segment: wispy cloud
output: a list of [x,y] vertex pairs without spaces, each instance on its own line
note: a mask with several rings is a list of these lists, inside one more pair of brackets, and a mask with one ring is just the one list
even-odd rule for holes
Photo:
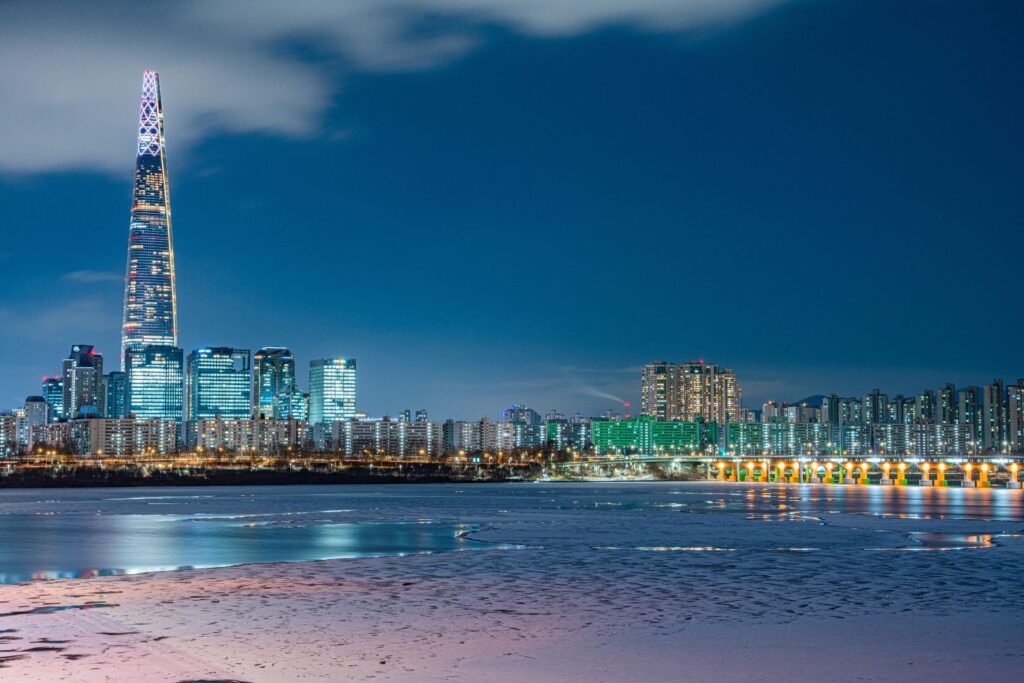
[[620,409],[623,403],[639,392],[641,378],[640,367],[583,368],[572,366],[556,368],[540,376],[515,378],[497,382],[493,385],[518,401],[526,401],[535,407],[555,404],[569,395],[601,400],[589,402],[604,408]]
[[119,322],[108,303],[98,298],[84,297],[63,301],[51,306],[34,306],[25,310],[9,306],[0,306],[0,337],[19,341],[40,341],[51,342],[55,339],[76,339],[89,338],[98,333],[106,334],[117,327]]
[[180,159],[195,142],[214,135],[257,132],[290,137],[337,136],[321,129],[321,117],[339,89],[339,76],[280,47],[292,42],[303,43],[331,57],[349,71],[386,71],[428,69],[461,57],[481,43],[484,26],[500,25],[532,36],[570,36],[610,25],[626,25],[649,31],[677,31],[737,21],[766,10],[788,0],[388,0],[292,0],[186,0],[174,3],[107,2],[70,4],[51,0],[0,3],[0,63],[13,66],[0,71],[0,116],[6,131],[0,138],[0,173],[26,174],[72,169],[125,173],[130,167],[137,93],[143,67],[162,71],[169,144]]
[[62,277],[62,279],[69,282],[85,284],[111,282],[121,282],[123,278],[122,274],[107,271],[85,270],[78,270],[65,273]]

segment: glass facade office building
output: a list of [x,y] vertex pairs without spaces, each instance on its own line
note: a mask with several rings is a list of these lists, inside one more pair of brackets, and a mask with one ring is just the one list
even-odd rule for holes
[[220,418],[233,419],[248,419],[252,414],[250,350],[223,347],[197,349],[189,353],[187,379],[187,420]]
[[310,361],[310,374],[309,423],[315,425],[353,419],[356,411],[356,359],[335,358]]
[[173,419],[181,421],[183,416],[184,395],[183,372],[183,351],[178,347],[163,345],[149,345],[141,347],[128,347],[125,356],[125,372],[127,380],[127,408],[129,416],[144,419]]
[[177,345],[175,276],[170,205],[166,168],[162,105],[158,73],[146,69],[144,73],[140,110],[137,154],[129,232],[129,240],[125,284],[121,351],[122,369],[127,369],[126,354],[128,349],[151,345],[172,347]]
[[104,376],[104,387],[106,395],[105,410],[105,417],[115,419],[120,419],[128,416],[127,406],[126,402],[127,396],[127,378],[124,372],[113,371]]
[[58,377],[44,377],[42,385],[42,395],[44,399],[51,407],[51,417],[55,420],[63,418],[63,381]]
[[296,391],[295,376],[295,362],[293,354],[287,348],[277,347],[269,347],[258,350],[254,356],[253,375],[253,401],[252,412],[254,416],[266,419],[299,419],[294,410],[294,404]]

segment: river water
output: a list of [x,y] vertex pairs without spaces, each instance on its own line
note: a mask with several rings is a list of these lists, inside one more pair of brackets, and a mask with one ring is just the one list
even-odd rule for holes
[[[1017,536],[1013,525],[1024,521],[1024,495],[1020,490],[943,488],[643,482],[595,483],[442,484],[411,485],[52,489],[0,490],[0,584],[37,579],[70,578],[257,563],[287,562],[529,547],[583,546],[602,554],[669,552],[804,552],[858,549],[904,551],[985,549]],[[841,524],[847,533],[820,533],[813,529]],[[803,522],[783,528],[748,522]]]

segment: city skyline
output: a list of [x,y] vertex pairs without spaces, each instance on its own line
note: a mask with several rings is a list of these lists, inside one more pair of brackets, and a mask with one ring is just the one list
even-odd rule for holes
[[1019,681],[1022,595],[1014,589],[1024,557],[1024,209],[1023,2],[1008,0],[183,0],[0,0],[0,345],[0,603],[3,681],[472,681],[476,683],[734,681]]
[[[480,46],[430,66],[384,71],[324,65],[321,86],[342,71],[349,79],[304,138],[285,135],[270,109],[230,109],[157,40],[152,57],[126,59],[114,69],[127,81],[79,108],[87,123],[103,110],[96,146],[108,151],[107,125],[118,130],[117,158],[125,157],[139,70],[159,67],[181,115],[169,125],[172,153],[183,350],[219,345],[253,350],[277,343],[293,350],[303,390],[309,360],[339,355],[360,358],[360,411],[378,415],[424,406],[432,415],[471,418],[516,403],[590,415],[640,401],[638,370],[653,358],[708,359],[737,371],[748,407],[831,392],[859,396],[876,387],[909,394],[948,383],[979,386],[1020,375],[1011,259],[1021,235],[1013,229],[1019,136],[1010,125],[1020,104],[1013,96],[978,129],[972,111],[942,98],[952,79],[960,101],[990,97],[1004,62],[978,42],[1018,51],[996,24],[1010,25],[1019,10],[996,2],[991,14],[965,16],[947,4],[934,9],[933,26],[887,54],[891,63],[862,59],[838,27],[879,9],[767,2],[737,17],[707,24],[599,16],[552,37],[530,24],[519,32],[500,30],[515,21],[479,29]],[[38,377],[56,374],[70,343],[92,343],[115,366],[128,169],[72,147],[35,166],[13,153],[0,158],[0,196],[8,224],[33,226],[2,247],[3,331],[20,351],[0,361],[0,406],[13,407],[40,391]],[[793,56],[779,45],[794,39],[802,51],[829,38],[838,48],[791,81],[780,76]],[[516,96],[532,84],[547,89],[571,119],[534,104],[511,118],[496,84]],[[655,247],[699,254],[688,290],[672,269],[647,267],[645,254]],[[860,85],[843,96],[819,80],[829,67],[848,75],[857,63],[865,75]],[[77,218],[66,226],[34,209],[58,188]],[[958,62],[928,46],[927,38],[953,25]],[[737,111],[731,94],[707,80],[722,76],[764,116]],[[772,88],[764,92],[744,67],[764,54]],[[894,125],[882,125],[867,102],[884,89]],[[679,321],[670,319],[657,292],[682,292]],[[216,84],[230,94],[252,98],[252,82],[226,79]],[[891,92],[895,78],[919,76],[925,58],[936,62],[912,88]],[[811,176],[839,155],[846,170],[819,183]],[[771,182],[779,158],[792,175],[792,188]],[[375,116],[380,105],[401,112],[415,101],[417,117]],[[813,16],[823,33],[799,37],[799,23]],[[913,12],[901,5],[892,10],[894,26],[910,24]],[[880,274],[866,283],[848,275],[868,263]],[[220,111],[220,123],[205,128],[195,111]],[[497,130],[510,130],[520,149],[501,143]],[[655,88],[658,74],[672,73],[671,88]],[[617,65],[600,58],[609,45],[616,48]],[[617,104],[598,97],[605,88],[623,97]],[[329,215],[307,199],[329,197]],[[308,75],[314,67],[298,58],[291,66]],[[979,335],[980,321],[992,321],[994,334]],[[873,38],[894,43],[894,35],[878,29]],[[252,269],[251,249],[268,260]],[[955,139],[944,134],[952,125],[965,125]],[[74,142],[86,146],[90,131],[80,131]],[[939,287],[954,275],[968,284]],[[478,121],[458,109],[478,106]],[[278,72],[259,73],[277,85]],[[842,330],[822,338],[816,329]]]

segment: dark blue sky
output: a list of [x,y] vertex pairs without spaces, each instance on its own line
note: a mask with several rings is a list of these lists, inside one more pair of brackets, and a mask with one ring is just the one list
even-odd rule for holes
[[[964,384],[1022,376],[1022,182],[1021,5],[1013,2],[850,1],[772,3],[734,18],[665,26],[655,21],[607,18],[551,32],[505,19],[423,11],[407,30],[442,38],[455,29],[473,40],[448,54],[381,66],[360,54],[296,33],[254,44],[311,81],[309,90],[255,103],[262,108],[303,109],[287,121],[249,120],[242,104],[254,97],[230,79],[199,88],[203,72],[170,48],[165,62],[107,54],[86,21],[80,69],[89,69],[93,39],[98,86],[104,60],[117,59],[119,85],[88,105],[115,136],[116,155],[100,134],[92,151],[84,124],[70,143],[81,160],[34,164],[31,150],[52,113],[75,108],[75,97],[46,99],[44,107],[0,105],[0,121],[26,148],[0,147],[0,335],[8,350],[0,359],[0,406],[17,406],[77,343],[93,343],[116,365],[134,140],[135,99],[144,67],[160,69],[165,104],[182,345],[289,346],[298,355],[303,386],[310,358],[344,354],[360,361],[359,409],[374,415],[425,406],[435,418],[493,415],[509,402],[590,414],[639,397],[639,366],[650,359],[705,359],[735,368],[751,408],[770,398],[792,401],[811,393],[910,392],[949,381]],[[15,80],[5,98],[22,96]]]

